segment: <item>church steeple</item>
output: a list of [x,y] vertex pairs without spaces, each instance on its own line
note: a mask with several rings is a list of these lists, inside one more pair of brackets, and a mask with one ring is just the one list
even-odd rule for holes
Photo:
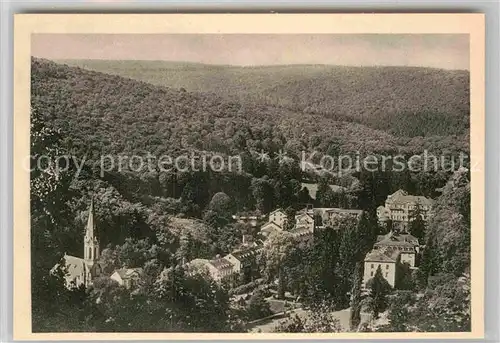
[[94,214],[94,207],[93,198],[91,200],[85,234],[84,243],[84,259],[87,264],[91,267],[98,260],[100,252],[99,249],[99,242],[98,238],[96,234],[96,228]]
[[86,232],[85,236],[93,239],[95,236],[95,229],[94,214],[94,210],[93,199],[92,197],[90,205],[89,212],[86,229]]

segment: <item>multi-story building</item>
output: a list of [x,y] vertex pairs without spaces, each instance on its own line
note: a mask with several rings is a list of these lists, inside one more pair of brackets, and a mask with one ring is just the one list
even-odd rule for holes
[[280,208],[273,211],[269,214],[269,218],[268,222],[277,224],[278,226],[282,228],[284,227],[287,220],[287,216],[285,212],[281,209]]
[[224,279],[228,279],[233,276],[234,272],[234,266],[231,262],[224,258],[217,258],[209,261],[206,265],[207,270],[210,275],[214,280],[219,282]]
[[236,250],[225,256],[224,259],[228,260],[233,266],[233,273],[239,275],[243,278],[244,282],[251,282],[258,268],[257,261],[257,257],[260,252],[262,248],[246,248],[248,249]]
[[377,209],[377,215],[380,223],[384,223],[390,220],[395,224],[400,226],[402,228],[406,228],[409,222],[414,219],[413,215],[417,210],[417,206],[423,220],[427,221],[429,217],[433,202],[433,200],[422,196],[418,196],[410,195],[406,192],[402,190],[399,190],[388,196],[385,203],[385,206],[379,206]]
[[401,234],[396,231],[392,231],[385,235],[378,235],[377,240],[372,249],[366,256],[364,262],[364,268],[363,287],[366,287],[368,282],[375,274],[378,267],[380,266],[383,275],[391,286],[394,287],[397,273],[397,264],[402,263],[406,263],[413,269],[416,263],[416,255],[419,251],[419,243],[417,238],[409,234]]
[[375,276],[376,271],[380,266],[382,273],[383,277],[387,280],[391,287],[395,286],[396,271],[397,257],[398,253],[395,251],[391,252],[378,250],[373,250],[366,255],[364,262],[364,275],[362,285],[363,288],[366,288],[368,281]]

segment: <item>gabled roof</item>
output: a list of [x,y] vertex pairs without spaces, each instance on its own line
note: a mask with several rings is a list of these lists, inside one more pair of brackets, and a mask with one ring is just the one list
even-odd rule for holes
[[283,209],[282,208],[278,208],[269,213],[269,215],[271,215],[277,212],[280,212],[285,213]]
[[[89,267],[88,267],[83,258],[81,258],[69,255],[64,255],[63,259],[65,264],[66,276],[68,278],[73,279],[79,276],[85,275],[87,271]],[[53,270],[59,266],[59,264],[56,264],[52,270]]]
[[197,258],[186,263],[186,268],[191,269],[196,269],[203,268],[208,262],[209,264],[209,260],[205,259]]
[[141,276],[143,271],[143,269],[141,268],[121,268],[114,271],[120,276],[121,279],[126,280],[124,279],[129,279],[134,276]]
[[393,257],[394,253],[390,254],[392,255],[390,256],[383,252],[378,250],[373,250],[367,254],[364,261],[367,262],[378,262],[395,263],[397,258],[397,254]]
[[296,220],[299,220],[305,217],[309,217],[310,219],[314,219],[313,215],[309,214],[311,213],[307,213],[301,212],[303,213],[298,213],[295,217]]
[[[301,189],[306,188],[308,191],[311,198],[315,200],[317,195],[318,186],[320,186],[316,183],[301,183]],[[334,192],[338,192],[347,191],[347,188],[341,186],[335,185],[329,185],[330,189]]]
[[290,234],[291,232],[294,236],[298,236],[301,237],[307,235],[312,235],[314,231],[307,227],[299,227],[291,230],[290,229]]
[[261,231],[264,230],[271,228],[269,227],[274,227],[275,229],[282,230],[282,227],[274,222],[268,222],[263,225],[262,224]]
[[228,268],[232,268],[233,266],[233,264],[226,259],[224,258],[217,258],[219,259],[210,260],[209,263],[210,264],[218,270],[226,269]]
[[388,200],[389,200],[394,203],[402,204],[411,203],[420,203],[418,204],[429,206],[433,204],[433,200],[425,197],[426,196],[420,196],[410,195],[405,191],[400,189],[391,195],[389,195]]
[[418,239],[410,234],[402,234],[394,233],[392,231],[385,235],[381,235],[377,236],[377,241],[374,246],[401,246],[414,247],[418,245]]
[[349,214],[356,215],[362,215],[363,211],[363,210],[356,209],[352,209],[334,208],[328,208],[324,210],[324,212],[329,213]]
[[237,260],[242,261],[250,259],[256,256],[261,249],[259,248],[249,248],[251,249],[238,250],[234,251],[229,254],[230,255],[234,256]]

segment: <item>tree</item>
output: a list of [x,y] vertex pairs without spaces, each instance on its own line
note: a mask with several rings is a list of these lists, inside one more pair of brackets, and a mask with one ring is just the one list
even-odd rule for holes
[[372,299],[372,305],[373,317],[378,318],[379,313],[384,312],[387,307],[387,296],[391,291],[391,286],[383,276],[382,274],[382,270],[379,265],[376,272],[374,277],[368,281],[367,286],[370,291],[370,296]]
[[413,323],[414,319],[410,309],[416,302],[416,298],[412,291],[397,291],[391,299],[389,307],[389,311],[388,316],[389,324],[381,327],[379,331],[400,332],[405,332],[412,331]]
[[262,213],[269,213],[274,205],[274,190],[271,184],[267,178],[259,178],[261,179],[253,178],[251,184],[251,188],[252,194],[256,202],[256,209]]
[[225,217],[230,217],[230,215],[232,211],[232,205],[233,203],[231,199],[226,193],[222,192],[217,192],[219,193],[214,194],[208,206],[208,209],[215,212],[218,216]]
[[349,218],[342,218],[339,222],[339,229],[341,233],[337,269],[338,278],[336,295],[337,303],[336,305],[340,308],[346,308],[349,304],[349,292],[351,291],[353,278],[352,277],[357,262],[362,260],[365,256],[362,256],[362,248],[363,244],[360,244],[360,235],[359,235],[357,222]]
[[296,315],[287,321],[281,322],[273,332],[301,333],[328,333],[341,332],[342,330],[338,319],[334,317],[332,313],[334,309],[332,305],[327,303],[322,303],[307,313],[307,315],[303,317]]
[[178,251],[177,249],[176,254],[177,260],[183,262],[188,262],[192,259],[195,258],[194,253],[194,240],[191,233],[189,231],[184,233],[183,233],[180,238]]
[[296,210],[292,207],[290,206],[285,209],[286,219],[284,227],[284,230],[288,231],[292,230],[295,226],[295,220]]
[[264,273],[269,281],[272,281],[276,274],[278,277],[278,297],[282,299],[284,298],[285,288],[285,267],[291,254],[293,249],[295,249],[295,241],[292,235],[286,231],[282,231],[271,234],[269,238],[265,242],[261,256],[261,260],[265,265]]
[[395,288],[399,290],[413,290],[415,286],[414,283],[413,278],[412,271],[409,264],[407,263],[400,263],[400,262],[396,264],[396,273]]
[[326,177],[324,177],[319,180],[316,196],[316,202],[319,207],[338,207],[339,205],[336,195],[330,187],[329,183],[329,179]]
[[250,297],[248,305],[246,309],[246,315],[249,320],[253,320],[266,317],[272,314],[269,302],[266,301],[264,295],[262,291],[256,290],[254,294]]
[[350,325],[351,331],[356,331],[361,321],[361,314],[360,316],[361,309],[361,289],[363,266],[363,262],[357,262],[354,275],[353,288],[351,294],[350,319]]
[[372,299],[372,309],[374,317],[378,319],[379,313],[380,313],[386,310],[388,303],[387,296],[391,291],[391,287],[385,278],[383,277],[382,272],[380,265],[379,265],[376,272],[374,277],[368,281],[367,286],[370,290],[370,296]]
[[410,211],[409,216],[409,232],[418,239],[421,243],[425,236],[426,224],[423,218],[422,212],[421,205],[417,203],[414,209]]
[[[31,285],[32,319],[33,331],[75,331],[79,325],[82,330],[83,321],[78,324],[84,313],[84,309],[81,305],[85,298],[85,289],[81,288],[69,290],[65,287],[65,279],[66,267],[61,259],[68,247],[76,248],[81,240],[78,229],[67,229],[75,227],[70,205],[73,194],[71,188],[74,169],[73,165],[64,165],[59,156],[70,156],[62,134],[46,125],[46,119],[39,109],[35,106],[31,110],[31,125],[30,129],[31,145],[30,201],[31,217]],[[48,163],[37,165],[37,161],[44,161]],[[49,272],[59,262],[59,267]]]

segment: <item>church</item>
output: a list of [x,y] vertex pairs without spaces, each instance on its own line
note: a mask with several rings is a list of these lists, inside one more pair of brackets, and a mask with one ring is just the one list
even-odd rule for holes
[[[91,201],[88,218],[85,232],[84,243],[84,249],[83,258],[65,254],[63,258],[66,273],[65,277],[66,287],[70,288],[83,286],[88,287],[92,284],[93,279],[99,276],[102,272],[101,267],[98,262],[100,254],[99,244],[99,240],[97,235],[96,226],[94,215],[94,210],[93,199]],[[58,263],[50,272],[54,272],[59,267]]]

